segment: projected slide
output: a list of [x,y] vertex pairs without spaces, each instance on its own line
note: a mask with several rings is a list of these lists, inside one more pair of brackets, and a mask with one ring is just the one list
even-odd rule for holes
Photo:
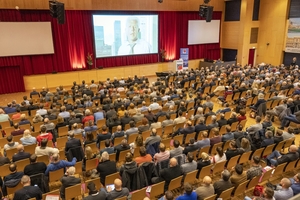
[[145,54],[158,53],[158,15],[93,15],[94,37],[95,41],[96,55],[97,58],[102,57],[119,56],[130,55]]

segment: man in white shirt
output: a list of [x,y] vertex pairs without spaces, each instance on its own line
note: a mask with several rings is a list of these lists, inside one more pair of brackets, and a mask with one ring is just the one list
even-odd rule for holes
[[140,20],[136,17],[129,17],[126,21],[126,40],[121,46],[118,51],[118,55],[123,55],[140,54],[144,54],[151,53],[151,49],[152,49],[151,45],[146,41],[138,38],[140,34],[139,21]]

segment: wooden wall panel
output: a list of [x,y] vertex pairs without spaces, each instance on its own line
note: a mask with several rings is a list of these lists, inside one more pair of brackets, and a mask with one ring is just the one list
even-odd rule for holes
[[47,87],[47,82],[46,75],[34,75],[32,76],[25,76],[23,77],[25,88],[25,90],[32,90],[33,87],[38,88]]
[[[171,71],[175,71],[175,63],[171,62],[165,62],[163,63],[158,63],[150,64],[135,66],[127,66],[111,68],[103,69],[98,69],[78,71],[60,73],[56,74],[34,75],[28,76],[24,76],[25,89],[26,91],[31,90],[34,86],[37,89],[41,89],[42,87],[51,88],[59,86],[60,85],[71,86],[74,80],[75,81],[80,84],[83,79],[88,83],[90,83],[92,79],[96,81],[105,81],[107,78],[114,79],[115,76],[119,79],[123,77],[127,77],[129,76],[133,77],[134,75],[143,76],[143,75],[148,76],[156,76],[155,72]],[[204,59],[199,59],[195,60],[189,60],[189,69],[193,68],[194,69],[198,68],[200,60]]]
[[238,48],[238,44],[240,35],[240,30],[239,32],[240,26],[240,22],[223,22],[222,25],[221,42],[221,48],[236,49]]
[[[199,10],[199,5],[202,4],[202,1],[196,0],[164,0],[164,2],[159,4],[157,0],[60,0],[60,2],[65,2],[65,10],[124,10],[147,11],[195,11]],[[0,0],[0,8],[7,9],[14,9],[17,5],[21,9],[49,9],[48,0]],[[224,0],[211,0],[210,5],[214,6],[214,11],[222,11],[223,9]]]
[[[258,38],[257,61],[257,63],[265,62],[266,63],[270,63],[274,65],[278,65],[282,63],[284,46],[285,46],[286,27],[288,12],[288,1],[272,0],[265,0],[261,1],[260,14],[260,22]],[[269,43],[269,45],[266,44]]]

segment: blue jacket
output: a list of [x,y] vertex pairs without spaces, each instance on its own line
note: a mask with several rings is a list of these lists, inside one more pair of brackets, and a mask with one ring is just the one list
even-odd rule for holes
[[50,171],[54,171],[58,170],[62,168],[73,166],[76,164],[76,160],[78,160],[74,157],[72,161],[73,162],[69,162],[65,160],[60,160],[59,162],[55,163],[50,163],[47,167],[46,172],[45,170],[45,175],[48,176]]

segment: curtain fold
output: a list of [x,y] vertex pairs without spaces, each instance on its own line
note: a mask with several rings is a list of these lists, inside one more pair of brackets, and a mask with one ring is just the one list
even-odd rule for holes
[[0,81],[0,94],[12,93],[19,92],[23,92],[25,87],[24,86],[23,76],[22,75],[20,71],[20,67],[18,66],[8,66],[4,67],[0,67],[0,72],[1,76]]

